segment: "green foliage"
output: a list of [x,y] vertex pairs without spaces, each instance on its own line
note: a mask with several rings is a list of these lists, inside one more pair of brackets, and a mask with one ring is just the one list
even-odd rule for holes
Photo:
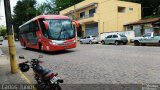
[[38,5],[37,4],[37,9],[40,14],[57,14],[56,5],[55,4],[55,0],[47,0],[47,1],[42,3]]
[[47,2],[45,2],[39,5],[38,5],[37,9],[39,13],[40,11],[40,14],[49,14],[47,13],[52,14],[59,14],[59,10],[60,11],[69,7],[78,3],[82,1],[85,1],[83,0],[47,0]]
[[56,3],[55,1],[57,11],[60,11],[74,5],[80,2],[85,1],[83,0],[56,0]]
[[131,2],[140,3],[142,6],[142,14],[144,18],[149,17],[155,17],[160,15],[160,6],[159,8],[160,4],[160,0],[121,0],[123,1],[127,1]]
[[16,32],[18,36],[19,31],[18,27],[24,23],[25,22],[29,20],[39,14],[40,13],[36,10],[35,6],[36,4],[36,0],[20,0],[16,3],[18,4],[14,7],[13,13],[14,11],[13,20],[15,34]]
[[39,4],[37,7],[37,9],[40,14],[44,14],[44,13],[48,12],[49,7],[47,3],[41,3],[43,4]]
[[6,27],[2,26],[0,26],[0,36],[5,36],[6,34]]

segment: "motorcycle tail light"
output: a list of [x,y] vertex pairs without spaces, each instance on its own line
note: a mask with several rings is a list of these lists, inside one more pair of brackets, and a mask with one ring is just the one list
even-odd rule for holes
[[44,76],[44,80],[47,80],[54,77],[54,74],[52,72]]
[[53,72],[49,77],[50,77],[50,79],[54,77],[55,76]]

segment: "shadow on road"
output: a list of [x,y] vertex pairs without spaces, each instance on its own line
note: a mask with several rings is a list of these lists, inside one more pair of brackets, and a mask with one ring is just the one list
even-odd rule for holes
[[22,48],[25,50],[32,51],[44,54],[50,55],[54,55],[65,54],[75,52],[74,50],[67,50],[55,51],[51,51],[53,52],[49,51],[51,52],[45,51],[41,51],[36,49],[26,48]]

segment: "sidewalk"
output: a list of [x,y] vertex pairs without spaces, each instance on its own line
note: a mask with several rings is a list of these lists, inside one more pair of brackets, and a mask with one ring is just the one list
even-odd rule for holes
[[3,55],[3,53],[1,49],[1,46],[0,48],[0,84],[29,84],[25,81],[24,77],[23,79],[22,77],[19,73],[15,74],[12,74],[10,69],[10,65],[9,58],[8,59],[6,55]]

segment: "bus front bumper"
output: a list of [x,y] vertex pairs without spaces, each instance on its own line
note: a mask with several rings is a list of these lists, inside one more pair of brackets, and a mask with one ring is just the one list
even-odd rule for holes
[[54,45],[48,48],[50,49],[47,51],[59,51],[67,49],[77,48],[75,47],[77,46],[76,43],[68,45]]

